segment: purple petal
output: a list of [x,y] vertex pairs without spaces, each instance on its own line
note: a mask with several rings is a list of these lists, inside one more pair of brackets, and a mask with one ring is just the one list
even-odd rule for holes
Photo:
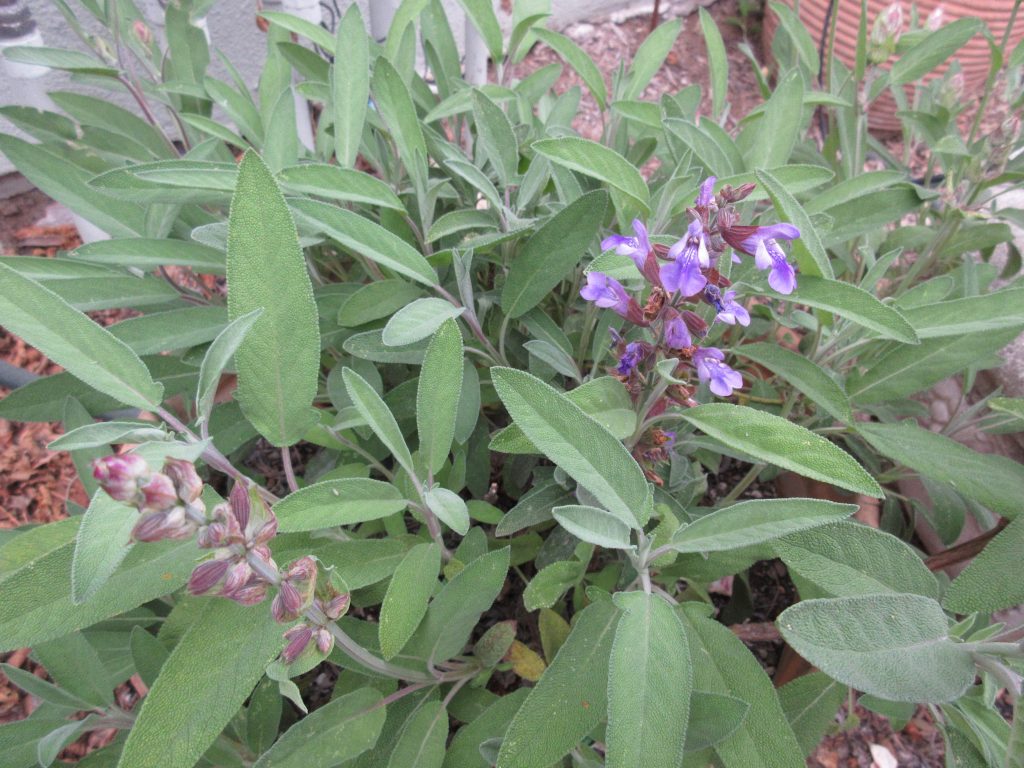
[[769,274],[768,281],[770,286],[779,293],[788,295],[793,292],[796,286],[795,272],[792,266],[787,262],[783,260],[775,260]]
[[714,198],[713,188],[717,177],[711,176],[701,185],[700,190],[695,202],[695,205],[699,207],[706,207],[710,205]]

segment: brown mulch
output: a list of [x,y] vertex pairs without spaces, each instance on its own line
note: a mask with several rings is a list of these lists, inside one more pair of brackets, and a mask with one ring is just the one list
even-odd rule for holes
[[894,732],[887,718],[869,711],[858,705],[854,707],[855,719],[845,730],[840,724],[845,722],[848,709],[845,704],[838,713],[836,731],[826,736],[807,762],[809,768],[869,768],[875,765],[871,752],[871,745],[883,746],[894,757],[901,768],[931,768],[945,765],[943,736],[926,707],[920,706],[902,731]]
[[[62,433],[59,423],[20,423],[0,419],[0,466],[4,480],[0,486],[0,527],[13,527],[29,523],[46,523],[66,517],[65,502],[70,499],[79,504],[87,504],[88,500],[68,453],[47,451],[46,445]],[[39,217],[48,200],[36,190],[4,202],[0,227],[0,243],[4,243],[4,255],[54,256],[58,249],[75,248],[81,242],[73,225],[37,226],[23,224],[29,216]],[[63,370],[13,334],[0,329],[0,359],[36,374],[50,375]],[[8,390],[0,388],[0,398],[8,394]]]

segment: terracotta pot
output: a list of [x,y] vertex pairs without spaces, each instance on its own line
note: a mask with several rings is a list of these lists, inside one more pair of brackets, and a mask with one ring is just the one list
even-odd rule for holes
[[[918,0],[914,3],[921,23],[937,7],[942,7],[944,24],[968,16],[979,18],[986,23],[997,41],[1001,40],[1009,22],[1014,0],[986,0],[982,2],[968,2],[961,0]],[[857,0],[838,0],[836,10],[836,37],[834,49],[836,57],[850,68],[854,67],[861,3]],[[989,45],[980,34],[975,36],[954,56],[960,64],[965,80],[965,94],[978,94],[984,85],[991,62]],[[896,103],[888,89],[871,106],[868,117],[870,130],[881,133],[901,131],[901,122],[896,115]],[[799,0],[798,14],[816,44],[820,41],[830,0]],[[778,18],[770,10],[765,13],[764,34],[765,57],[771,59],[771,42],[779,25]],[[867,0],[869,35],[872,23],[879,13],[892,4],[889,0]],[[1009,51],[1024,37],[1024,21],[1018,20],[1010,36]],[[902,7],[905,29],[909,25],[911,0],[899,0]],[[948,61],[925,77],[925,81],[941,78],[948,68]],[[795,0],[780,0],[792,7]]]

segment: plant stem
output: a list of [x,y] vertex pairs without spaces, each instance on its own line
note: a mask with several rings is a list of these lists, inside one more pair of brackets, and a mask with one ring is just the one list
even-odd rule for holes
[[[436,682],[435,678],[422,673],[396,666],[378,658],[362,647],[344,632],[336,622],[330,620],[315,603],[305,611],[304,616],[313,624],[324,627],[330,632],[336,643],[345,653],[367,668],[389,677],[430,684]],[[276,569],[250,551],[246,555],[247,562],[254,572],[268,583],[275,586],[280,583],[280,575]],[[446,680],[459,680],[464,675],[446,673],[450,675]]]
[[281,447],[282,462],[288,488],[293,493],[299,490],[290,455],[290,449],[287,447]]
[[508,366],[508,362],[500,352],[496,349],[486,336],[472,307],[465,306],[441,285],[432,286],[436,292],[457,308],[466,310],[462,316],[475,337],[480,341],[495,363]]
[[364,449],[343,436],[336,430],[330,427],[325,427],[325,429],[331,437],[364,459],[375,469],[379,472],[391,483],[394,479],[394,475],[390,470]]
[[[208,465],[242,483],[252,484],[253,482],[232,465],[230,461],[217,449],[211,443],[207,444],[201,456]],[[163,420],[174,429],[183,435],[191,442],[201,442],[200,438],[180,420],[169,411],[159,406],[153,411]],[[262,486],[255,484],[258,491],[263,499],[271,504],[275,503],[280,499]]]

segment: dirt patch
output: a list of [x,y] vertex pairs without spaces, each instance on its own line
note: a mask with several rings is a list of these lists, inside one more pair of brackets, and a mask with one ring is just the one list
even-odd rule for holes
[[[575,23],[563,32],[582,48],[603,73],[606,85],[610,93],[613,74],[621,65],[628,65],[650,32],[651,14],[641,14],[617,23],[615,15],[590,22]],[[690,85],[701,85],[702,95],[700,113],[706,115],[711,111],[710,85],[706,49],[697,14],[692,13],[683,17],[683,28],[672,50],[643,93],[641,99],[657,101],[663,94],[674,93]],[[731,105],[725,126],[730,132],[736,128],[738,120],[762,101],[750,62],[738,48],[745,41],[756,51],[760,44],[748,39],[739,0],[722,0],[712,4],[707,9],[717,23],[723,37],[729,61],[728,101]],[[563,64],[563,71],[554,88],[560,94],[577,85],[582,91],[580,110],[572,126],[582,135],[593,140],[599,139],[604,126],[598,105],[580,77],[548,46],[538,43],[524,60],[511,68],[510,75],[521,78],[551,63]],[[663,3],[662,21],[674,17],[673,4]],[[749,19],[751,29],[758,29],[755,19]]]

